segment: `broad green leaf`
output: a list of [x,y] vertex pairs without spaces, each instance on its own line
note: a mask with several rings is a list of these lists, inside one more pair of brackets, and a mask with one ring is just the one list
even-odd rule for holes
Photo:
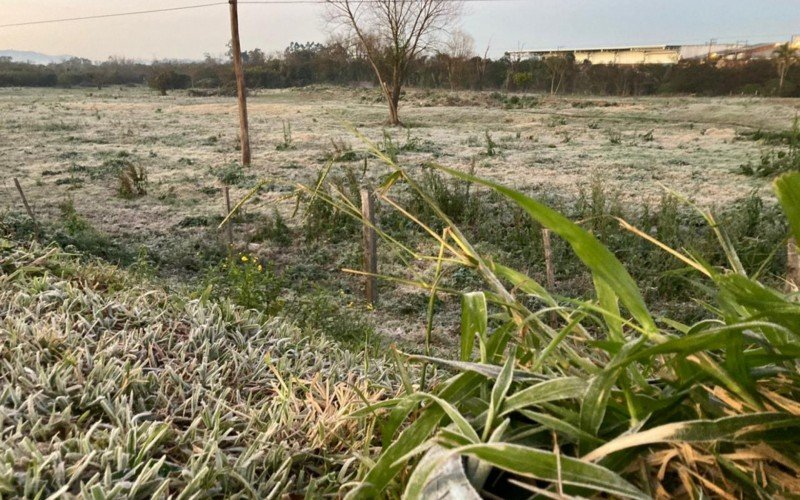
[[575,442],[583,441],[592,446],[601,446],[605,441],[585,432],[562,419],[547,414],[525,410],[519,412],[524,416],[548,428],[557,432],[560,440],[567,440]]
[[532,386],[517,392],[505,398],[500,415],[506,415],[514,411],[538,405],[546,402],[583,397],[587,387],[587,380],[577,377],[565,377],[544,381]]
[[482,338],[486,336],[488,317],[486,297],[483,292],[473,292],[462,295],[461,306],[462,311],[461,318],[461,353],[460,360],[469,362],[473,348],[475,336],[477,335]]
[[562,455],[558,456],[552,452],[518,445],[503,443],[488,443],[463,447],[452,450],[456,453],[472,456],[489,463],[495,467],[525,477],[555,483],[559,481],[564,484],[627,498],[644,499],[650,498],[617,474],[603,467],[578,459]]
[[620,312],[618,298],[614,290],[596,273],[593,277],[596,293],[598,298],[599,304],[603,311],[609,311],[602,314],[608,328],[608,336],[611,340],[622,343],[624,340],[622,329],[622,321],[620,318]]
[[773,185],[778,199],[786,215],[794,237],[800,243],[800,173],[793,172],[785,174],[776,179]]
[[[420,361],[433,363],[463,372],[474,372],[490,379],[495,379],[500,376],[501,370],[500,366],[471,362],[455,361],[441,358],[437,358],[419,355],[412,355],[407,358],[412,361]],[[526,383],[544,381],[544,376],[534,374],[523,370],[513,370],[513,381]]]
[[483,440],[486,441],[494,425],[494,420],[499,411],[513,380],[513,370],[516,359],[516,350],[512,347],[509,352],[505,363],[500,374],[495,381],[491,394],[484,431]]
[[633,434],[624,435],[613,440],[587,454],[584,459],[590,461],[596,461],[612,453],[631,447],[657,443],[706,442],[723,440],[730,441],[737,441],[739,437],[747,432],[757,431],[766,428],[797,427],[800,423],[800,417],[783,413],[768,412],[764,413],[747,414],[721,418],[716,420],[697,420],[673,423],[660,426]]
[[608,248],[607,248],[594,236],[556,211],[514,190],[486,180],[478,178],[460,171],[436,165],[438,168],[456,177],[489,187],[515,202],[541,224],[555,233],[568,242],[581,261],[596,275],[603,279],[608,286],[614,291],[628,310],[648,333],[657,334],[657,328],[637,286],[633,279],[624,267]]
[[[632,341],[623,346],[605,369],[591,379],[581,404],[580,415],[580,427],[584,432],[596,436],[605,416],[611,391],[622,372],[622,366],[617,361],[627,359],[630,352],[636,350],[641,341]],[[582,454],[587,452],[591,445],[588,441],[583,440],[578,444]]]

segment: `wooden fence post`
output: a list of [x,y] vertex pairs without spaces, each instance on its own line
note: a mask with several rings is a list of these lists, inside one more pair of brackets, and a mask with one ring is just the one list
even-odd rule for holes
[[377,275],[377,237],[375,229],[374,196],[366,189],[360,189],[362,216],[364,221],[363,228],[364,270],[368,274],[365,278],[365,295],[367,304],[374,306],[377,304],[378,294],[376,273]]
[[792,236],[790,236],[787,246],[787,291],[792,292],[800,290],[800,256],[798,255],[797,240]]
[[[542,228],[542,233],[546,274],[547,291],[552,293],[555,286],[554,265],[553,265],[550,230],[546,228]],[[555,327],[557,320],[557,315],[555,311],[551,311],[549,314],[549,321],[551,326]]]
[[[229,186],[225,185],[223,189],[226,211],[225,218],[229,217],[231,213],[231,207],[229,191]],[[229,247],[230,248],[234,247],[233,246],[232,220],[228,219],[226,226],[227,235]]]
[[25,209],[33,224],[36,237],[38,238],[39,234],[39,228],[38,223],[25,195],[17,178],[13,178],[14,183],[19,193],[23,203]]

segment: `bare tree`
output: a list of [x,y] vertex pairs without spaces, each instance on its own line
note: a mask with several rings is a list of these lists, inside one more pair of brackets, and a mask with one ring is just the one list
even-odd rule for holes
[[451,34],[444,44],[444,49],[443,53],[447,56],[446,62],[449,82],[452,91],[456,89],[459,82],[463,81],[463,75],[466,64],[472,58],[475,53],[473,36],[459,29],[455,29]]
[[472,59],[476,62],[477,78],[477,89],[482,90],[483,88],[486,71],[487,66],[489,61],[488,55],[490,48],[490,44],[488,44],[484,52],[483,57],[476,57]]
[[458,18],[462,6],[458,0],[325,0],[328,5],[327,18],[335,31],[341,30],[350,35],[363,51],[376,76],[389,108],[389,124],[400,125],[398,110],[402,87],[405,83],[412,65],[419,55],[431,49],[438,40],[442,32]]
[[797,63],[800,59],[800,55],[798,55],[798,49],[792,46],[788,42],[779,46],[772,52],[775,59],[779,78],[779,92],[782,94],[786,75],[790,67]]
[[566,74],[573,64],[574,62],[574,56],[570,55],[562,56],[555,55],[544,58],[544,63],[551,78],[550,93],[551,95],[558,94]]

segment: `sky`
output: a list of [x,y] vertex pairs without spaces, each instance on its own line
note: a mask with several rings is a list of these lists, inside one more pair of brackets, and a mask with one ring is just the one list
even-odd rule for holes
[[[498,57],[508,50],[650,44],[703,44],[714,38],[720,42],[788,40],[792,34],[800,34],[800,0],[486,0],[467,2],[459,26],[474,37],[477,51],[482,53],[488,46],[490,56]],[[113,56],[147,61],[155,59],[201,59],[206,54],[220,56],[225,53],[230,30],[227,5],[218,5],[200,9],[53,24],[0,28],[0,49],[28,50],[53,55],[71,55],[101,61]],[[282,50],[291,42],[326,41],[326,26],[322,19],[323,5],[240,5],[240,30],[243,49],[260,48],[266,52]],[[0,25],[23,22],[213,3],[214,0],[0,0]]]

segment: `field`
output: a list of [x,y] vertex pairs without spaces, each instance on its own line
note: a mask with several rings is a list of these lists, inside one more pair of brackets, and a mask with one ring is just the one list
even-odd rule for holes
[[[787,233],[800,233],[799,175],[773,185],[771,176],[744,175],[744,167],[783,157],[799,104],[791,99],[669,97],[619,98],[409,90],[400,109],[405,128],[385,128],[385,107],[375,90],[323,87],[255,92],[249,97],[253,166],[241,167],[235,98],[176,92],[164,97],[140,87],[102,89],[0,89],[0,328],[8,331],[0,348],[3,435],[0,450],[0,494],[126,496],[327,496],[427,498],[434,494],[429,476],[447,466],[466,471],[473,486],[492,495],[608,494],[625,498],[720,496],[778,498],[800,488],[800,447],[784,438],[799,426],[796,337],[800,324],[796,293],[785,293]],[[395,278],[382,281],[377,307],[364,305],[361,280],[343,268],[361,269],[361,223],[345,212],[358,209],[358,188],[379,186],[379,273]],[[251,194],[232,220],[233,248],[225,244],[223,188],[228,186],[233,204]],[[541,229],[551,230],[555,283],[546,289]],[[12,180],[17,177],[42,227],[35,228],[26,216]],[[457,448],[466,466],[445,453]],[[620,218],[641,229],[624,229]]]
[[[334,176],[349,168],[360,173],[362,185],[376,185],[388,170],[379,162],[368,158],[367,147],[351,126],[381,147],[396,149],[399,163],[415,172],[431,160],[546,197],[556,195],[570,201],[599,182],[615,203],[629,208],[658,203],[668,188],[704,206],[723,207],[756,191],[769,200],[768,181],[739,174],[740,166],[757,161],[764,145],[741,136],[757,130],[780,131],[789,128],[799,106],[794,100],[678,97],[613,99],[410,90],[404,103],[405,129],[384,128],[385,110],[377,91],[364,89],[316,88],[256,92],[249,101],[254,166],[243,171],[239,166],[236,101],[228,97],[193,97],[177,90],[164,98],[145,88],[120,87],[103,89],[37,90],[7,89],[0,91],[0,161],[3,174],[1,210],[18,212],[23,210],[10,178],[18,177],[41,220],[60,225],[64,219],[64,203],[69,199],[73,213],[121,246],[112,258],[130,263],[143,249],[164,275],[184,284],[221,256],[216,228],[225,209],[220,186],[228,183],[234,203],[262,179],[271,181],[234,230],[241,249],[269,259],[280,272],[299,263],[308,264],[302,272],[318,282],[328,280],[325,289],[346,292],[345,304],[359,303],[358,281],[345,277],[338,269],[360,266],[358,246],[337,247],[335,241],[310,246],[295,233],[284,235],[280,246],[257,236],[277,209],[290,228],[299,225],[303,215],[292,218],[296,200],[289,196],[299,182],[310,186],[332,158]],[[118,197],[118,174],[127,164],[145,168],[148,179],[147,195],[132,200]],[[396,339],[421,339],[421,329],[392,317],[377,320],[385,333]],[[389,302],[425,303],[425,299],[412,292],[390,295]],[[390,256],[381,271],[393,272]]]
[[[348,127],[354,127],[376,142],[386,131],[398,145],[409,145],[402,162],[411,166],[434,158],[444,164],[464,169],[474,162],[476,174],[524,188],[573,193],[595,173],[628,200],[651,200],[662,195],[661,185],[677,190],[702,204],[724,203],[765,185],[737,175],[738,166],[758,158],[760,144],[738,139],[742,131],[788,129],[800,106],[792,100],[767,100],[755,98],[557,98],[467,92],[409,91],[404,107],[407,130],[384,129],[385,110],[377,91],[327,88],[261,91],[249,97],[254,157],[248,175],[272,179],[284,186],[311,179],[339,140],[359,151],[365,149]],[[179,92],[162,98],[142,88],[110,88],[102,90],[1,90],[3,177],[20,176],[44,211],[54,209],[53,197],[38,194],[72,190],[77,206],[103,229],[112,232],[138,230],[157,235],[169,230],[186,216],[219,214],[218,200],[199,195],[199,189],[216,187],[216,171],[238,160],[235,99],[216,97],[191,97]],[[154,195],[133,204],[115,201],[113,179],[103,179],[102,164],[122,153],[148,169]],[[147,215],[140,228],[126,226],[126,207]],[[291,146],[277,151],[284,142],[284,124],[291,127]],[[487,156],[487,132],[495,145],[495,155]],[[172,203],[158,202],[167,192]]]

